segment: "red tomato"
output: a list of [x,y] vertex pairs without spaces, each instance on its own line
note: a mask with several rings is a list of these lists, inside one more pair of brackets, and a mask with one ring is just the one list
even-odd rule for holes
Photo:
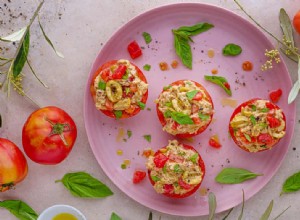
[[202,93],[198,92],[193,98],[193,100],[200,101],[203,97]]
[[279,127],[281,123],[280,124],[280,120],[272,116],[267,116],[267,120],[270,127],[270,128],[274,128]]
[[32,113],[28,118],[24,125],[22,133],[22,141],[25,152],[29,158],[35,162],[42,164],[46,164],[51,165],[59,163],[65,159],[68,155],[72,149],[76,139],[77,135],[77,129],[75,124],[71,117],[67,113],[61,109],[53,106],[49,106],[40,109]]
[[128,46],[127,48],[130,55],[132,59],[134,59],[142,55],[142,51],[140,47],[136,41],[132,41]]
[[135,184],[139,183],[146,177],[146,173],[145,171],[137,170],[134,172],[133,179],[133,183]]
[[[197,135],[201,133],[208,127],[212,120],[213,115],[211,115],[209,121],[210,119],[209,123],[202,127],[200,127],[196,133],[192,134],[189,133],[177,134],[176,137],[181,138],[189,138]],[[208,101],[212,104],[212,108],[214,106],[211,98],[209,94],[205,88],[200,84],[194,81],[193,81],[196,85],[198,87],[205,93],[207,101]],[[159,120],[163,127],[164,126],[166,125],[166,121],[164,115],[159,109],[157,103],[156,108],[157,113]],[[183,84],[185,80],[179,80],[174,82],[170,85],[181,85]],[[175,121],[172,127],[174,129],[176,129],[179,124],[176,122]],[[202,99],[202,95],[200,92],[201,96],[201,99],[199,94],[198,92],[194,98],[196,97],[201,100]],[[165,90],[161,91],[164,92],[164,91]],[[192,120],[194,120],[193,118]],[[193,112],[193,109],[192,110]]]
[[161,168],[163,168],[165,164],[168,160],[169,158],[164,155],[165,154],[160,153],[160,154],[155,155],[154,159],[154,163],[156,167]]
[[279,89],[278,90],[270,92],[269,96],[271,101],[274,103],[278,102],[280,98],[282,95],[282,91],[283,90]]
[[13,187],[18,183],[22,181],[26,176],[28,171],[28,167],[26,159],[24,155],[16,145],[12,142],[6,139],[2,138],[0,138],[0,192],[3,192]]
[[266,133],[262,134],[260,134],[257,139],[259,143],[260,143],[264,144],[269,145],[274,142],[274,140],[271,135],[270,135]]
[[112,75],[112,79],[122,79],[122,78],[126,72],[127,67],[124,65],[119,65],[118,67]]
[[300,33],[300,9],[295,15],[293,19],[293,25],[295,29],[298,33],[299,35]]
[[[90,91],[94,101],[96,104],[96,90],[94,86],[94,82],[97,76],[101,73],[101,77],[106,81],[110,79],[109,75],[108,77],[106,71],[102,71],[108,68],[117,63],[117,60],[113,60],[105,63],[96,71],[92,77],[90,87]],[[130,110],[126,111],[122,111],[122,114],[121,119],[123,119],[131,117],[139,113],[141,109],[139,106],[135,105],[135,107],[134,111]],[[114,114],[113,107],[113,103],[106,103],[106,107],[110,110],[99,110],[103,113],[108,116],[112,118],[116,118],[116,115]],[[143,82],[147,83],[147,82],[146,78],[142,72],[137,66],[132,63],[131,64],[136,68],[137,74],[137,75]],[[145,104],[147,100],[148,96],[148,90],[142,97],[141,102]],[[134,86],[130,86],[130,90],[134,90]],[[102,77],[104,73],[105,77]],[[134,91],[137,91],[137,87],[136,90]]]
[[224,85],[229,91],[230,89],[230,84],[227,82],[225,82]]
[[220,148],[222,146],[219,141],[217,136],[215,135],[213,136],[209,139],[209,145],[212,147],[216,148]]
[[[187,183],[186,183],[181,179],[179,179],[178,184],[182,187],[186,189],[190,189],[192,187],[194,188],[184,194],[178,194],[174,193],[174,186],[171,184],[165,184],[163,187],[165,191],[164,191],[163,195],[173,198],[184,198],[189,196],[196,192],[199,188],[202,182],[202,181],[198,184],[196,186],[190,185]],[[205,166],[204,162],[201,157],[199,153],[191,146],[184,144],[182,144],[185,149],[189,149],[194,151],[194,152],[198,154],[198,163],[200,168],[203,173],[202,180],[204,179],[205,173]],[[154,154],[154,157],[161,154],[166,148],[167,147],[164,147],[160,149]],[[150,181],[152,185],[155,185],[155,183],[150,176],[151,170],[148,170],[148,176]],[[176,157],[180,157],[179,155]],[[163,167],[162,165],[161,169]]]

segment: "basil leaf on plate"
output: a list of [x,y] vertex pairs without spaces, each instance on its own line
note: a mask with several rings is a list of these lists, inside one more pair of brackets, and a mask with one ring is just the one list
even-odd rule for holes
[[171,116],[173,120],[177,122],[179,124],[183,125],[190,124],[194,124],[193,120],[187,115],[179,112],[171,112]]
[[144,70],[146,71],[150,71],[151,67],[151,65],[147,64],[146,63],[143,67]]
[[55,181],[58,182],[62,182],[65,187],[76,197],[89,198],[99,198],[106,197],[114,194],[113,193],[105,184],[104,184],[90,175],[90,174],[83,172],[77,172],[73,173],[69,173],[65,174],[63,178],[60,180]]
[[122,113],[123,114],[121,110],[115,110],[114,113],[117,119],[120,119],[122,117]]
[[242,50],[242,48],[238,45],[231,43],[226,45],[225,46],[222,50],[223,55],[226,56],[236,56],[240,54],[241,54]]
[[144,39],[147,45],[148,44],[152,41],[152,38],[150,34],[146,32],[142,32],[144,33],[142,34]]
[[260,220],[268,220],[272,211],[273,207],[273,201],[272,199],[264,213],[263,214],[260,218]]
[[300,189],[300,172],[297,172],[286,179],[282,187],[282,189],[281,194],[293,192],[299,191]]
[[186,93],[187,98],[190,100],[192,100],[198,92],[198,90],[192,90],[194,91],[190,91]]
[[230,96],[232,95],[232,93],[230,87],[226,78],[221,76],[210,76],[206,75],[204,76],[205,80],[206,80],[218,85],[222,88],[223,88],[226,93]]
[[110,220],[122,220],[122,218],[117,215],[117,214],[113,212],[111,215]]
[[177,29],[176,31],[179,32],[183,33],[188,36],[194,36],[206,31],[214,27],[215,26],[209,23],[198,23],[198,24],[191,26],[183,26]]
[[262,176],[262,174],[257,174],[245,169],[237,168],[225,168],[216,176],[215,181],[219,183],[226,184],[236,184],[241,183],[247,180],[255,178],[258,176]]
[[21,220],[35,220],[38,218],[38,214],[27,204],[24,202],[20,200],[3,200],[5,201],[0,201],[0,207],[3,208],[7,209],[10,212],[16,217]]
[[209,218],[207,219],[212,220],[214,219],[214,217],[217,205],[216,198],[217,197],[213,194],[215,193],[209,192],[208,196],[209,208]]

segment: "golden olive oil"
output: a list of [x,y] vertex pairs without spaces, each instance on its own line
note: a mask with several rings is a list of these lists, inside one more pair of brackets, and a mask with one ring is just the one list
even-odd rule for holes
[[61,213],[59,214],[52,218],[54,219],[51,220],[78,220],[74,215],[67,213]]

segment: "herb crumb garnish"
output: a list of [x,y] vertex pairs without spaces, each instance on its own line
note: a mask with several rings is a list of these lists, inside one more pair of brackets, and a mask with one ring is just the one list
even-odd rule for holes
[[132,135],[132,131],[131,130],[127,130],[127,135],[129,139]]
[[148,44],[152,41],[152,38],[150,34],[146,32],[142,32],[144,33],[142,34],[147,45]]
[[165,62],[161,62],[160,61],[159,66],[162,71],[167,71],[169,68],[167,63]]
[[146,63],[143,67],[144,70],[146,71],[150,71],[151,67],[151,65],[147,64]]
[[151,143],[151,135],[144,135],[144,137],[143,135],[144,139],[150,143]]

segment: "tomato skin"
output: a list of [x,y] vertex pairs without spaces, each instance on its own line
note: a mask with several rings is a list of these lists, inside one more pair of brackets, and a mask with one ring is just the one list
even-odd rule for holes
[[136,41],[132,41],[131,44],[130,42],[127,48],[130,55],[132,59],[135,59],[142,55],[142,51],[140,47]]
[[133,179],[133,183],[136,184],[140,183],[146,176],[146,172],[145,171],[137,170],[134,172]]
[[[39,109],[31,114],[28,118],[23,127],[22,136],[22,141],[24,150],[28,157],[33,161],[37,163],[48,165],[52,165],[57,164],[63,161],[69,154],[72,149],[77,137],[77,129],[75,124],[72,118],[63,110],[57,107],[50,106]],[[55,129],[58,125],[62,130],[61,135],[55,133]]]
[[122,78],[124,75],[126,71],[127,67],[125,65],[122,65],[118,66],[118,67],[112,75],[112,79],[122,79]]
[[[184,144],[181,143],[185,149],[193,150],[194,152],[198,154],[198,163],[200,167],[202,172],[203,172],[202,181],[198,184],[191,190],[184,194],[178,194],[174,193],[174,186],[171,184],[165,184],[164,186],[165,192],[162,194],[168,197],[179,199],[181,198],[185,198],[191,195],[196,192],[199,188],[205,176],[205,165],[203,160],[200,155],[195,149],[194,147]],[[152,171],[148,169],[148,176],[151,184],[154,185],[155,183],[152,179],[150,174],[151,172]],[[165,147],[164,147],[154,153],[154,157],[159,154],[161,154],[161,149],[162,151],[167,148]],[[192,186],[186,183],[182,182],[184,183],[181,182],[182,186],[183,184],[187,184],[185,187],[188,185],[192,187]]]
[[163,168],[165,164],[168,160],[169,158],[164,155],[165,154],[160,153],[160,154],[155,155],[154,159],[154,163],[157,168]]
[[267,116],[267,120],[270,127],[273,128],[279,127],[281,123],[280,124],[280,120],[272,116]]
[[282,95],[282,91],[283,90],[279,89],[278,90],[270,92],[269,96],[271,101],[274,103],[278,102]]
[[212,147],[216,148],[220,148],[222,146],[219,141],[218,142],[217,136],[212,136],[209,140],[209,145]]
[[4,191],[8,190],[18,183],[22,181],[27,175],[28,171],[28,168],[27,161],[24,155],[18,147],[12,142],[6,139],[2,138],[0,138],[0,192],[4,192]]
[[293,19],[293,25],[295,29],[298,33],[299,35],[300,33],[300,9],[295,15]]

